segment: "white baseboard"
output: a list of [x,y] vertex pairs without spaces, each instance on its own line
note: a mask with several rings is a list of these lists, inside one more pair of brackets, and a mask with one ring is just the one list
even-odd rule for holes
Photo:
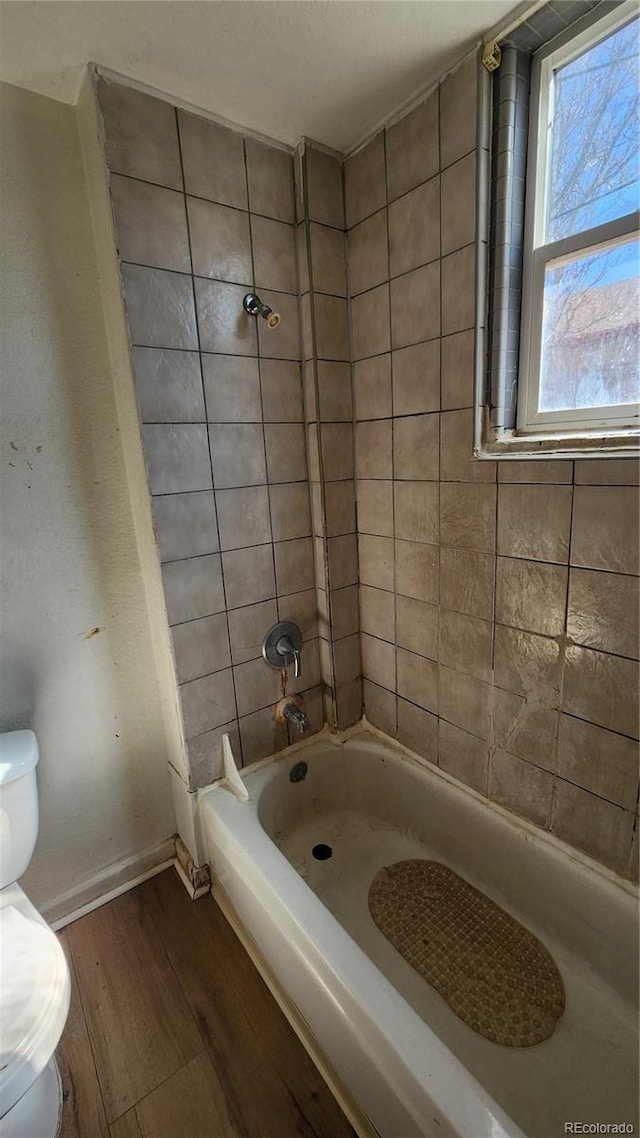
[[136,853],[106,867],[66,893],[60,895],[49,904],[40,908],[42,915],[55,931],[97,908],[174,864],[175,852],[174,835],[158,845]]

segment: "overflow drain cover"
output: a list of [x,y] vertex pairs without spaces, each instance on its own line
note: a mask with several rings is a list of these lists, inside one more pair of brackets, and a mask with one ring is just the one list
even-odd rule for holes
[[313,857],[318,860],[326,860],[332,857],[333,852],[332,847],[323,843],[318,843],[312,849]]

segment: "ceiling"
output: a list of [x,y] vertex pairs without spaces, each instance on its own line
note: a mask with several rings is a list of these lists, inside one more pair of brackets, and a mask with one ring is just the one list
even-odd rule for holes
[[340,151],[348,152],[396,109],[442,75],[487,31],[521,5],[517,0],[199,0],[34,0],[4,0],[0,5],[0,78],[70,104],[76,101],[85,63],[93,61],[212,113],[294,146],[304,134]]

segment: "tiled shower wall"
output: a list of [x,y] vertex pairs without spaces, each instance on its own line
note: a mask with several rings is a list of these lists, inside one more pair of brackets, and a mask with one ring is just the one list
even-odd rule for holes
[[[287,745],[287,730],[274,723],[273,706],[281,694],[280,673],[264,664],[260,652],[263,634],[278,619],[296,620],[304,636],[302,680],[290,682],[289,691],[302,691],[314,730],[323,724],[301,370],[292,155],[128,87],[100,79],[98,87],[136,385],[193,787],[206,784],[218,775],[221,733],[230,731],[236,752],[246,763]],[[243,295],[254,288],[283,316],[279,329],[271,331],[243,311]]]
[[424,102],[346,161],[346,204],[354,366],[358,540],[365,713],[372,722],[476,790],[535,822],[626,876],[637,876],[638,778],[638,463],[612,460],[486,462],[472,458],[476,106],[476,62],[469,59]]

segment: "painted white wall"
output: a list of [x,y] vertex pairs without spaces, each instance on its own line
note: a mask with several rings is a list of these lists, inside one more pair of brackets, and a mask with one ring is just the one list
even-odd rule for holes
[[117,882],[117,865],[124,860],[132,873],[141,872],[167,853],[166,840],[175,828],[168,776],[168,749],[124,461],[98,285],[94,242],[74,108],[8,84],[0,84],[0,231],[3,253],[0,293],[2,328],[0,411],[0,729],[30,726],[36,731],[42,752],[38,772],[41,819],[34,861],[21,883],[43,912],[59,917]]

